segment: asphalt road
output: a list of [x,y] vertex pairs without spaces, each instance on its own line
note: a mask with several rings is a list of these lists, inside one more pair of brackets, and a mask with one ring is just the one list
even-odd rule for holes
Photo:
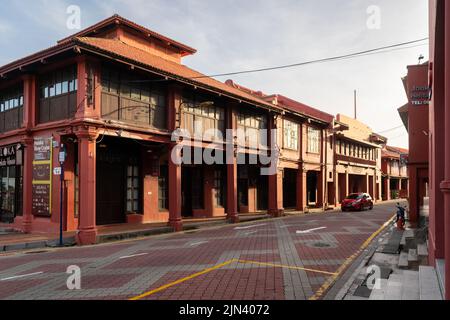
[[[44,252],[20,253],[0,257],[0,299],[84,299],[100,299],[225,300],[294,300],[321,299],[327,292],[343,275],[347,269],[378,234],[384,225],[395,213],[394,203],[377,205],[372,211],[302,215],[235,225],[228,225],[190,232],[165,235],[131,241],[86,247],[79,247],[49,250]],[[78,284],[76,276],[79,269],[80,275]],[[76,288],[79,283],[81,289]]]

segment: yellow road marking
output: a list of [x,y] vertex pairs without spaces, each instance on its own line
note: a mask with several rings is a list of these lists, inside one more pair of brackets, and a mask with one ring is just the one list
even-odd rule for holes
[[257,262],[258,261],[251,261],[243,260],[233,259],[223,263],[194,274],[187,277],[183,278],[162,286],[156,289],[147,292],[135,297],[128,299],[132,301],[139,300],[145,298],[162,291],[174,286],[208,273],[219,269],[231,264],[235,262],[245,264],[250,264],[283,268],[293,269],[307,271],[324,274],[331,275],[336,275],[334,273],[318,270],[292,266],[278,264]]
[[339,268],[334,275],[327,279],[318,291],[313,296],[308,299],[310,300],[318,300],[326,291],[346,269],[359,255],[363,250],[367,248],[372,241],[384,230],[387,228],[395,216],[393,216],[382,226],[367,239],[355,253],[345,260],[345,261]]
[[309,300],[317,300],[332,284],[337,278],[347,267],[371,242],[378,235],[389,225],[393,218],[388,221],[368,238],[362,245],[358,251],[348,258],[346,260],[335,273],[330,272],[294,266],[290,266],[286,265],[253,261],[234,259],[227,261],[223,263],[186,277],[162,286],[158,288],[129,299],[129,300],[133,301],[142,299],[182,283],[222,268],[233,263],[252,264],[257,265],[300,270],[324,274],[331,275],[322,286]]
[[187,281],[216,270],[238,261],[237,259],[233,259],[223,263],[194,274],[189,276],[170,283],[153,290],[147,292],[141,295],[134,297],[128,300],[139,300],[159,292],[169,288]]
[[324,274],[331,275],[335,275],[336,273],[312,269],[305,268],[301,267],[284,265],[278,264],[269,263],[265,263],[254,261],[239,260],[238,262],[240,263],[247,264],[252,264],[264,266],[268,266],[280,268],[284,268],[291,269],[307,271],[311,272]]

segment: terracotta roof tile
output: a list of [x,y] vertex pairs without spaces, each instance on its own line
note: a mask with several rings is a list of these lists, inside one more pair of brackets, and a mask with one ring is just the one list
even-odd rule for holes
[[201,73],[187,67],[187,66],[170,61],[147,52],[138,48],[133,47],[118,40],[110,39],[87,37],[78,37],[73,39],[79,46],[90,48],[94,50],[120,57],[148,67],[165,75],[174,76],[200,87],[204,87],[218,91],[225,94],[229,94],[236,98],[262,106],[273,109],[278,109],[276,106],[245,92],[227,85],[212,78],[208,77]]

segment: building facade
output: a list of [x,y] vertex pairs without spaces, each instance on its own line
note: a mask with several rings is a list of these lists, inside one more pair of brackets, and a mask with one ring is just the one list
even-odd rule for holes
[[336,197],[336,203],[340,203],[348,194],[364,192],[370,194],[376,202],[381,200],[381,146],[387,142],[386,138],[376,134],[368,126],[357,120],[340,114],[336,116],[337,122],[340,126],[336,131],[334,135],[334,185]]
[[429,185],[429,176],[428,172],[429,164],[428,152],[429,138],[429,111],[428,72],[429,63],[408,66],[408,71],[407,75],[403,80],[405,91],[409,102],[398,110],[401,117],[409,134],[409,143],[408,172],[410,181],[409,196],[409,219],[412,224],[418,224],[420,216],[420,209],[424,204],[424,198],[428,195]]
[[427,76],[428,81],[430,102],[429,109],[429,166],[430,188],[429,237],[429,254],[430,264],[436,267],[447,300],[450,299],[450,62],[450,4],[443,0],[429,0],[430,42],[430,59]]
[[6,65],[0,68],[0,169],[1,179],[0,202],[0,225],[5,224],[26,232],[55,232],[59,230],[61,208],[64,231],[77,231],[78,244],[95,244],[99,227],[120,224],[167,223],[175,230],[181,230],[186,219],[225,218],[232,222],[239,222],[239,215],[250,213],[268,213],[274,217],[282,215],[287,210],[305,211],[337,206],[349,193],[368,192],[377,200],[381,200],[381,145],[386,143],[385,139],[360,122],[341,115],[333,116],[282,95],[268,95],[248,89],[228,80],[226,84],[208,77],[182,64],[183,57],[194,54],[194,49],[115,15],[68,38],[58,41],[57,45]]
[[390,146],[385,146],[382,150],[382,162],[381,166],[382,174],[382,199],[386,201],[403,198],[404,199],[408,198],[409,190],[408,170],[407,166],[408,154],[408,150]]

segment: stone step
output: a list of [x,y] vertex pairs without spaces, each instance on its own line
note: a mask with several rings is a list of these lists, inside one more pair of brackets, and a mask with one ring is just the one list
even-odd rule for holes
[[402,285],[403,281],[403,275],[399,274],[393,274],[389,277],[388,281],[387,288],[385,292],[385,300],[401,300],[402,298],[403,289]]
[[413,229],[407,229],[406,231],[405,229],[404,235],[405,239],[411,238],[415,238],[415,233]]
[[403,290],[402,291],[402,300],[419,300],[420,298],[419,277],[419,272],[415,271],[404,271],[403,275],[402,286]]
[[409,266],[408,257],[408,253],[404,252],[401,252],[399,257],[398,266],[401,269],[407,269]]
[[410,269],[413,269],[418,270],[419,262],[418,254],[417,253],[417,249],[410,249],[408,252],[408,264]]
[[380,286],[378,289],[376,288],[373,289],[371,294],[369,298],[369,300],[384,300],[385,298],[385,293],[387,288],[388,280],[386,279],[381,279],[380,282]]
[[417,248],[417,252],[419,257],[428,257],[428,248],[426,244],[418,244]]
[[435,269],[433,267],[423,266],[419,266],[419,280],[420,300],[443,300],[441,291],[439,283]]
[[418,244],[417,249],[418,257],[420,265],[428,265],[428,246],[427,248],[426,244]]

